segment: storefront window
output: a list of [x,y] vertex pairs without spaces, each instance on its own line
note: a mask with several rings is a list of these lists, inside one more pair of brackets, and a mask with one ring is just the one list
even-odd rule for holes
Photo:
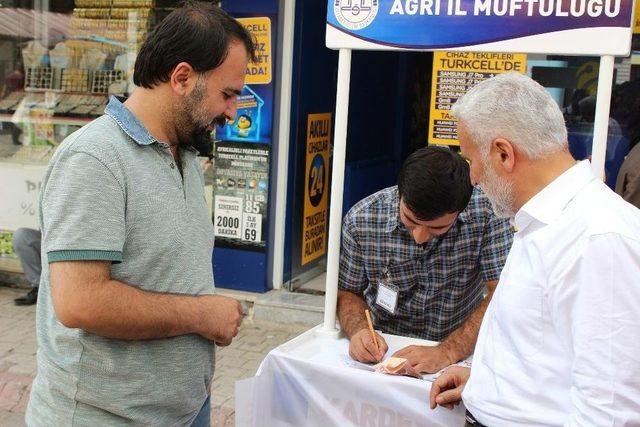
[[0,257],[11,253],[11,232],[21,227],[39,228],[38,195],[42,176],[51,157],[63,139],[87,123],[103,114],[110,94],[127,96],[133,88],[132,77],[136,54],[150,29],[176,6],[177,1],[145,0],[16,0],[0,2],[0,199]]
[[[599,69],[599,57],[563,57],[550,56],[544,61],[530,61],[529,65],[533,78],[546,87],[562,108],[568,128],[569,147],[573,156],[579,160],[591,158]],[[610,110],[605,165],[605,181],[613,190],[621,166],[630,149],[638,141],[637,119],[638,111],[636,107],[640,86],[639,76],[633,64],[633,55],[629,58],[617,58],[615,68]]]

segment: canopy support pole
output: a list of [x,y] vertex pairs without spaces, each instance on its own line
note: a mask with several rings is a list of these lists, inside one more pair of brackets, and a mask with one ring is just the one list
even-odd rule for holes
[[327,265],[324,322],[322,331],[326,333],[337,333],[336,324],[336,314],[341,236],[344,183],[348,118],[351,63],[351,49],[340,49],[339,54],[338,74],[336,104],[334,142],[332,166],[331,170],[332,176],[330,214]]
[[592,169],[597,176],[604,179],[605,175],[605,164],[611,96],[614,68],[614,57],[610,55],[600,57],[600,63],[598,83],[592,147],[592,152],[591,163]]

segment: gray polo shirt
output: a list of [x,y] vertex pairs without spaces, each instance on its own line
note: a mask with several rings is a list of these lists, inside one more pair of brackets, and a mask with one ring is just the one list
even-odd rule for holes
[[37,311],[38,373],[33,383],[26,419],[28,425],[188,425],[195,417],[207,397],[207,390],[213,376],[215,344],[195,334],[163,339],[132,341],[108,339],[77,329],[66,328],[58,320],[52,305],[48,268],[50,263],[71,260],[112,260],[111,277],[145,291],[195,295],[214,293],[211,257],[214,243],[214,232],[205,201],[203,176],[193,149],[182,149],[183,175],[181,175],[167,144],[156,141],[130,111],[112,97],[104,115],[69,136],[59,147],[46,172],[41,189],[40,215],[43,234],[43,267]]

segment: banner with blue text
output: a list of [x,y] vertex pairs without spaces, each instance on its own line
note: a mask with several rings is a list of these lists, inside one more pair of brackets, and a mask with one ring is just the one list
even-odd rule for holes
[[337,49],[342,48],[366,50],[454,50],[580,55],[607,55],[628,56],[631,45],[633,0],[328,0],[326,47]]

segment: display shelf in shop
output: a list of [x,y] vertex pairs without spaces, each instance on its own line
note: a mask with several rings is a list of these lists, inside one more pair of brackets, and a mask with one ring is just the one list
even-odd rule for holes
[[83,118],[61,117],[55,117],[57,116],[43,118],[27,117],[21,118],[15,121],[12,114],[0,114],[0,122],[14,122],[34,124],[43,124],[66,125],[82,126],[94,120],[94,118]]

